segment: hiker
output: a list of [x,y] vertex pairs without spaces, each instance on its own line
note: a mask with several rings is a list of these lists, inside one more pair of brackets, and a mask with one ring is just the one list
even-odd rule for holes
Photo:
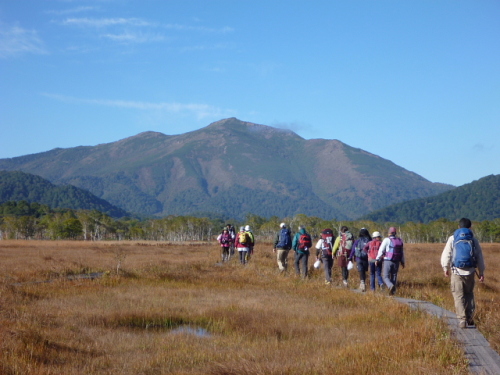
[[354,238],[351,232],[349,231],[347,226],[342,226],[340,236],[336,240],[333,249],[333,256],[338,259],[338,264],[341,269],[342,277],[344,286],[347,287],[348,285],[349,270],[348,269],[348,258],[354,242]]
[[325,285],[330,285],[332,281],[332,268],[334,263],[333,254],[333,245],[335,241],[335,237],[333,233],[332,229],[327,228],[321,232],[321,236],[316,245],[316,256],[318,260],[321,260],[324,266],[325,280]]
[[253,252],[255,244],[255,238],[250,226],[248,225],[246,225],[244,229],[246,229],[245,230],[249,236],[250,239],[249,250],[247,253],[247,262],[253,254]]
[[227,228],[224,228],[217,238],[217,241],[220,243],[222,251],[222,262],[226,262],[229,260],[230,256],[230,249],[232,242],[233,244],[233,239],[230,234]]
[[377,255],[376,262],[377,265],[382,264],[382,278],[389,291],[389,295],[393,295],[396,291],[397,277],[400,265],[404,269],[405,265],[404,248],[403,250],[404,245],[402,239],[396,236],[397,231],[395,227],[390,227],[388,231],[389,237],[384,238],[381,244]]
[[274,243],[273,253],[277,253],[277,261],[280,273],[285,273],[287,269],[288,263],[288,254],[290,250],[292,245],[291,234],[289,229],[287,228],[285,223],[280,223],[280,231],[276,235]]
[[236,235],[234,226],[231,225],[233,224],[227,224],[226,227],[233,240],[230,247],[230,252],[229,254],[230,258],[233,254],[234,256],[235,241],[235,237]]
[[366,228],[362,228],[359,233],[359,237],[354,243],[349,256],[349,261],[355,260],[357,265],[357,269],[359,273],[360,279],[360,283],[359,290],[365,293],[366,289],[366,273],[368,270],[369,263],[368,262],[368,254],[365,249],[365,246],[373,239]]
[[376,280],[380,289],[384,286],[384,282],[381,275],[382,266],[381,264],[377,265],[376,260],[381,243],[382,238],[380,232],[376,231],[372,233],[372,241],[368,242],[365,246],[364,250],[368,255],[368,259],[370,275],[370,289],[375,292],[376,288]]
[[250,238],[244,227],[242,227],[244,226],[240,227],[240,231],[236,234],[235,245],[236,250],[237,250],[239,255],[240,263],[244,265],[247,263],[247,254],[249,250],[249,246],[251,242]]
[[459,228],[448,239],[441,256],[441,265],[444,271],[444,275],[447,277],[451,275],[451,289],[454,300],[456,313],[458,319],[460,328],[465,328],[468,326],[475,326],[474,322],[475,302],[474,298],[475,274],[477,273],[480,282],[484,282],[484,275],[485,265],[481,247],[478,240],[475,238],[471,229],[472,224],[470,220],[466,218],[461,218],[459,222]]
[[310,235],[306,232],[306,228],[299,225],[298,230],[293,239],[292,244],[292,248],[295,252],[295,268],[297,276],[301,277],[301,272],[300,267],[302,264],[302,277],[307,279],[308,273],[308,260],[310,253],[309,249],[312,247],[312,240]]

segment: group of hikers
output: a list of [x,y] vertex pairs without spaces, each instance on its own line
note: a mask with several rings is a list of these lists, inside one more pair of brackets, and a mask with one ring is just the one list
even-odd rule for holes
[[[396,291],[399,267],[405,268],[404,240],[397,236],[396,227],[390,227],[384,239],[378,230],[370,234],[366,228],[361,228],[356,239],[347,226],[341,226],[339,235],[335,236],[333,230],[329,228],[323,229],[320,236],[314,247],[312,238],[304,226],[298,225],[298,231],[292,236],[291,228],[282,222],[274,240],[273,251],[276,255],[279,272],[285,274],[288,268],[288,255],[292,249],[295,253],[294,263],[296,275],[303,278],[308,278],[308,262],[311,252],[315,250],[316,261],[313,268],[318,269],[323,265],[326,285],[332,285],[332,270],[335,258],[341,270],[342,284],[348,288],[350,271],[356,266],[360,281],[359,290],[363,292],[367,290],[366,281],[368,272],[370,276],[370,288],[373,292],[378,289],[387,289],[390,295],[394,295]],[[474,294],[475,274],[483,283],[485,266],[481,246],[471,230],[472,223],[468,218],[462,218],[459,222],[459,227],[448,240],[441,256],[441,263],[445,276],[451,276],[451,287],[460,328],[474,326],[473,318],[475,309]],[[227,224],[217,239],[222,249],[222,262],[228,261],[235,251],[238,251],[240,263],[245,265],[253,253],[255,238],[249,225],[242,226],[237,234],[232,224]]]

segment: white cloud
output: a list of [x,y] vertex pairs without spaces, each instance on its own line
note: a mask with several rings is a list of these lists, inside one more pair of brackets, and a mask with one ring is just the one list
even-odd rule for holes
[[80,6],[75,8],[62,10],[50,10],[45,13],[49,14],[58,15],[63,15],[79,13],[97,10],[99,9],[98,7],[88,6]]
[[136,101],[116,100],[94,99],[84,99],[55,94],[44,93],[43,95],[50,98],[70,103],[96,105],[110,107],[129,109],[133,109],[145,111],[162,111],[175,114],[188,113],[194,115],[197,119],[201,119],[213,117],[220,118],[218,117],[232,116],[235,114],[235,110],[223,109],[208,104],[192,103],[179,103],[175,102],[169,103],[162,102],[156,103]]
[[163,41],[167,39],[165,36],[157,34],[137,33],[128,31],[120,34],[113,34],[109,33],[101,35],[103,37],[117,42],[128,43],[139,43],[156,42]]
[[34,30],[29,30],[16,26],[6,27],[0,24],[0,57],[3,58],[13,57],[24,53],[39,54],[47,54],[43,41],[39,38],[38,33]]
[[138,27],[147,26],[155,26],[154,24],[137,18],[68,18],[61,22],[64,25],[71,25],[89,27],[95,27],[97,28],[113,26],[140,26]]

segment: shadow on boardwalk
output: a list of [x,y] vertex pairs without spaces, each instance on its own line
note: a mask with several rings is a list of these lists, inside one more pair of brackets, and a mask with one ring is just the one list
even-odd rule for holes
[[398,297],[394,297],[395,300],[408,305],[412,308],[428,312],[430,314],[436,316],[445,320],[453,334],[464,347],[466,357],[469,361],[469,366],[471,373],[489,375],[500,375],[500,355],[490,347],[489,343],[479,331],[474,327],[462,329],[458,327],[458,320],[455,314],[428,302],[403,298]]

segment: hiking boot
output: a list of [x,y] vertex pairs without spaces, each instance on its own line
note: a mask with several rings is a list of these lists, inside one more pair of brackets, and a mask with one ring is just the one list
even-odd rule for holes
[[467,325],[470,326],[475,326],[475,323],[473,319],[468,319],[467,321]]
[[466,328],[467,326],[467,322],[464,320],[460,320],[459,324],[459,328]]
[[365,292],[366,290],[366,286],[365,282],[362,281],[360,284],[359,288],[361,292]]
[[395,293],[395,286],[393,285],[389,287],[389,295],[394,295]]
[[325,285],[330,285],[331,283],[331,281],[325,280]]
[[346,288],[348,285],[348,281],[347,280],[343,280],[343,284]]

